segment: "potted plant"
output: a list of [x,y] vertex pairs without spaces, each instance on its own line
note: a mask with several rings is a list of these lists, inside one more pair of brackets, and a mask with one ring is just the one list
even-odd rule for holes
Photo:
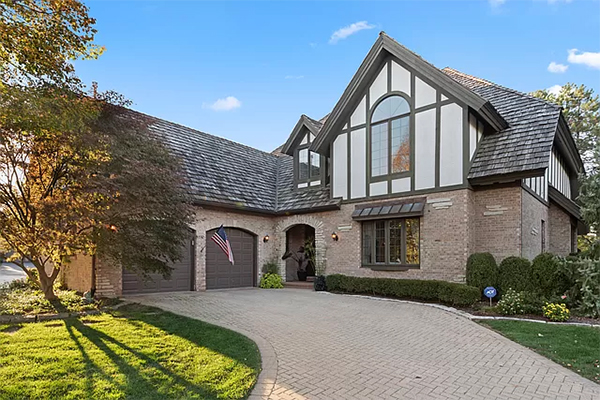
[[305,253],[304,246],[300,246],[297,252],[290,250],[285,253],[281,260],[285,260],[291,257],[297,264],[297,275],[299,281],[306,281],[307,277],[307,267],[309,263],[309,259],[307,258]]

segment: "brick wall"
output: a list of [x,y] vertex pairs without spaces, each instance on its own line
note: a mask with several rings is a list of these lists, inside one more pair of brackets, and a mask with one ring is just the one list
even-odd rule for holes
[[[221,224],[225,227],[231,227],[245,230],[257,237],[257,266],[258,282],[262,273],[262,265],[268,261],[275,260],[283,255],[282,251],[285,251],[285,240],[282,244],[274,234],[276,221],[275,218],[257,214],[247,214],[223,210],[204,208],[198,207],[194,227],[196,231],[196,290],[206,290],[206,284],[205,272],[206,262],[205,250],[206,244],[206,232],[213,229],[218,228]],[[270,237],[270,241],[264,243],[262,239],[267,233]]]
[[[340,273],[347,275],[358,276],[385,277],[415,279],[437,279],[462,282],[467,258],[469,254],[469,231],[468,222],[471,211],[471,190],[463,190],[428,194],[425,212],[420,225],[421,265],[419,270],[397,271],[376,271],[361,267],[361,223],[353,220],[351,215],[357,204],[343,204],[340,211],[332,211],[285,218],[280,221],[280,227],[293,223],[307,223],[312,226],[316,224],[316,237],[321,234],[327,267],[327,274]],[[336,232],[339,236],[339,241],[332,241],[331,232]],[[375,203],[369,200],[369,204]]]
[[66,267],[62,269],[60,277],[62,283],[67,287],[82,293],[89,291],[92,287],[92,257],[84,254],[78,254],[78,255],[71,257],[70,263]]
[[572,239],[571,234],[571,217],[561,208],[551,201],[549,209],[549,227],[549,244],[548,251],[554,254],[565,256],[571,252],[571,243]]
[[489,252],[494,255],[498,263],[503,259],[509,256],[519,256],[521,252],[521,195],[522,189],[518,184],[500,187],[479,189],[473,192],[473,228],[474,226],[472,252]]
[[[545,242],[545,251],[550,251],[549,246],[549,226],[548,207],[525,189],[522,189],[522,247],[521,256],[532,260],[542,252],[542,240]],[[543,220],[546,228],[542,229],[542,222]],[[546,237],[542,239],[542,234]]]

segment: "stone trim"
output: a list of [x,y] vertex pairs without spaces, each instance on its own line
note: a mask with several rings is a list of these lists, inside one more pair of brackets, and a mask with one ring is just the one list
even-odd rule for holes
[[[326,255],[326,251],[327,247],[325,241],[326,234],[324,231],[324,222],[320,219],[310,215],[292,215],[294,216],[285,217],[280,220],[276,226],[275,230],[282,254],[285,250],[285,247],[287,231],[294,226],[299,225],[307,225],[311,227],[315,230],[315,249],[316,255],[315,260],[317,265],[319,265],[327,262]],[[286,272],[286,266],[285,261],[278,257],[278,262],[280,274],[285,282],[287,281]]]

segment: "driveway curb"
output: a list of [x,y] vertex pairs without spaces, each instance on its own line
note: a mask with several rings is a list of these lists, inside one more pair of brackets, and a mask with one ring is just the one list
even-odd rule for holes
[[[261,358],[261,370],[254,386],[247,400],[268,400],[273,392],[277,378],[278,366],[278,362],[276,353],[270,342],[261,336],[226,324],[212,322],[193,317],[189,315],[179,313],[169,310],[164,310],[159,306],[153,305],[155,307],[167,312],[194,319],[213,325],[236,332],[250,339],[257,345]],[[127,304],[144,304],[135,302],[135,298],[128,300],[124,300],[119,306]]]
[[600,324],[576,322],[557,322],[534,319],[498,316],[484,316],[474,315],[464,311],[451,307],[433,303],[425,303],[406,300],[386,298],[366,295],[357,295],[340,293],[318,292],[322,294],[347,296],[371,299],[374,300],[395,302],[409,304],[425,306],[436,308],[462,317],[473,321],[480,320],[508,320],[539,323],[555,325],[572,326],[586,326],[600,329]]

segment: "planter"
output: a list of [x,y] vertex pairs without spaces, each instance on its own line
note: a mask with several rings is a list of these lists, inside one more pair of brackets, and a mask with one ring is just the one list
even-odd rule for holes
[[300,281],[306,281],[307,279],[307,272],[305,271],[299,271],[301,270],[297,271],[298,279]]
[[325,291],[327,290],[326,285],[325,276],[321,275],[320,276],[316,276],[314,282],[314,290],[317,291]]

